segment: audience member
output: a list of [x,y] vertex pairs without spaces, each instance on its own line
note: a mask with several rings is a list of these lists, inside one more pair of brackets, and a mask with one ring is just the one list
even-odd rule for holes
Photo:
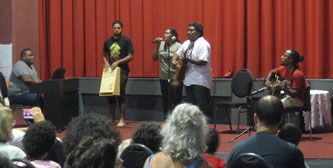
[[201,156],[206,149],[206,139],[208,132],[208,128],[206,116],[203,114],[197,106],[186,103],[184,103],[175,107],[171,115],[168,116],[165,123],[162,127],[161,133],[163,137],[162,144],[162,148],[161,152],[151,156],[146,160],[145,167],[147,168],[151,167],[152,168],[158,167],[158,168],[181,167],[192,167],[209,168],[213,167]]
[[137,127],[131,139],[124,140],[119,146],[118,151],[118,157],[126,147],[134,143],[142,144],[144,145],[154,152],[154,153],[159,152],[162,139],[162,137],[160,133],[161,127],[161,126],[154,122],[143,122]]
[[31,49],[23,49],[21,52],[21,56],[19,61],[14,65],[9,79],[8,96],[11,104],[19,104],[33,106],[38,106],[42,108],[43,106],[43,99],[40,94],[32,93],[29,90],[29,85],[43,82],[39,79],[39,78],[36,70],[33,65],[34,63],[34,57]]
[[9,161],[9,158],[1,153],[0,154],[0,168],[15,168],[17,167],[13,164],[12,163],[10,159]]
[[226,163],[223,159],[217,158],[219,157],[214,156],[215,151],[216,153],[217,148],[219,145],[219,138],[217,133],[214,129],[210,128],[209,127],[209,131],[206,142],[207,148],[207,149],[204,155],[202,156],[215,168],[224,168],[226,164]]
[[[285,123],[280,129],[278,133],[278,136],[282,139],[288,142],[295,144],[297,147],[301,139],[302,135],[302,130],[294,125],[295,124],[289,123]],[[308,164],[305,161],[304,163],[306,168],[309,168]]]
[[[18,147],[22,149],[23,149],[22,141],[25,134],[25,131],[27,131],[28,127],[22,127],[20,128],[13,128],[12,131],[13,139],[9,142],[7,142],[7,143]],[[32,114],[34,122],[35,123],[42,122],[40,121],[45,121],[44,115],[39,107],[36,107],[32,108]]]
[[295,145],[287,142],[281,139],[275,135],[277,131],[278,126],[283,120],[283,105],[281,101],[276,97],[270,95],[260,98],[256,106],[256,112],[254,116],[254,121],[256,125],[257,129],[257,133],[234,146],[231,150],[227,162],[227,168],[232,161],[239,155],[243,153],[254,153],[261,156],[275,167],[280,168],[304,168],[304,159],[303,154],[299,148]]
[[77,147],[74,148],[72,152],[68,155],[65,168],[117,168],[121,168],[122,167],[121,163],[122,163],[120,159],[116,160],[118,143],[116,138],[91,137],[87,136],[88,137],[84,137]]
[[65,149],[65,153],[68,154],[76,147],[84,136],[88,136],[113,139],[118,143],[119,146],[120,139],[120,135],[116,130],[112,122],[106,119],[106,117],[97,114],[91,113],[89,113],[75,118],[70,122],[67,128],[67,132],[64,141],[63,141]]
[[58,137],[55,142],[54,143],[54,144],[48,153],[48,154],[44,160],[51,160],[57,163],[62,167],[63,167],[66,159],[66,155],[64,150],[64,146],[62,142]]
[[12,132],[13,125],[14,121],[13,118],[12,111],[10,108],[6,107],[0,107],[0,153],[1,153],[6,156],[10,159],[18,158],[19,159],[23,159],[26,155],[20,148],[6,143],[7,142],[11,141],[13,137]]
[[286,141],[290,142],[296,145],[297,146],[302,136],[302,132],[300,128],[296,127],[294,124],[290,123],[285,123],[280,129],[278,133],[278,136],[282,139]]
[[53,161],[49,160],[45,160],[45,159],[48,154],[48,153],[52,148],[56,140],[56,138],[55,127],[48,121],[43,121],[34,124],[30,126],[29,127],[23,139],[23,147],[27,154],[27,159],[37,168],[42,168],[46,167],[51,168],[60,168],[61,166],[57,163]]

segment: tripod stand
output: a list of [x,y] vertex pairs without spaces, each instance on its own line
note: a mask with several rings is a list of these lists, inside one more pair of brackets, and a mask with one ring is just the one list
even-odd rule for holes
[[168,114],[172,113],[171,112],[172,104],[171,100],[172,102],[171,89],[171,77],[170,70],[171,72],[170,68],[171,64],[170,61],[171,63],[170,52],[170,44],[169,42],[165,42],[164,47],[165,48],[167,49],[167,54],[168,58],[167,56],[168,64]]
[[[247,102],[248,104],[246,108],[247,110],[247,118],[250,123],[249,125],[251,125],[246,129],[230,140],[229,139],[229,143],[231,143],[238,139],[240,137],[247,132],[248,132],[250,137],[252,129],[254,132],[255,128],[253,118],[253,113],[254,115],[252,108],[252,99],[251,97],[247,97]],[[239,126],[238,124],[238,128],[239,130]],[[237,116],[240,117],[240,116],[241,115]],[[241,108],[243,107],[238,107]]]
[[251,92],[251,93],[247,98],[247,111],[248,113],[247,118],[250,123],[249,125],[250,125],[249,127],[233,138],[228,142],[231,143],[240,137],[247,132],[249,132],[249,137],[251,134],[251,130],[255,131],[255,127],[253,118],[254,114],[254,109],[253,111],[254,107],[253,105],[254,103],[252,97],[252,96],[260,93],[266,90],[266,87],[262,87],[264,88],[261,88],[255,91]]

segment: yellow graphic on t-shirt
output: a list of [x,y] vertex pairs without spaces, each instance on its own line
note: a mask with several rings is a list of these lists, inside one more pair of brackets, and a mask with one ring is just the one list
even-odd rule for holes
[[110,57],[113,59],[117,60],[119,59],[120,51],[121,48],[117,42],[116,42],[112,44],[109,49],[110,49]]

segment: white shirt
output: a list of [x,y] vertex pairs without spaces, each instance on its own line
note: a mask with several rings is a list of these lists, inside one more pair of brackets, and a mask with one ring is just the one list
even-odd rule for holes
[[[187,86],[194,85],[198,85],[203,86],[209,89],[211,89],[212,85],[212,79],[211,58],[211,48],[209,43],[203,37],[199,37],[194,43],[194,46],[192,50],[193,51],[189,50],[187,53],[189,58],[194,58],[208,62],[207,63],[207,64],[203,66],[196,65],[191,63],[188,63],[188,69],[185,75],[184,85]],[[190,44],[190,40],[188,40],[184,42],[180,48],[176,53],[178,56],[182,56],[183,54],[187,49]]]
[[23,149],[22,141],[25,134],[26,133],[22,131],[14,128],[13,127],[12,132],[13,138],[11,142],[7,142],[7,144],[8,144],[19,147],[19,148]]
[[20,159],[24,159],[26,155],[23,150],[22,150],[18,147],[4,143],[0,142],[0,152],[3,156],[4,155],[10,159],[10,160],[16,158]]

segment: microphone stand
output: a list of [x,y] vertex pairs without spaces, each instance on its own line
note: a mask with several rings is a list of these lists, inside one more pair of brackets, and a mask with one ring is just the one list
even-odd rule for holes
[[170,61],[171,61],[170,54],[170,42],[165,41],[165,47],[167,48],[168,64],[168,114],[172,113],[171,112],[171,103],[172,105],[171,100],[171,84],[170,69],[170,64],[171,66]]

